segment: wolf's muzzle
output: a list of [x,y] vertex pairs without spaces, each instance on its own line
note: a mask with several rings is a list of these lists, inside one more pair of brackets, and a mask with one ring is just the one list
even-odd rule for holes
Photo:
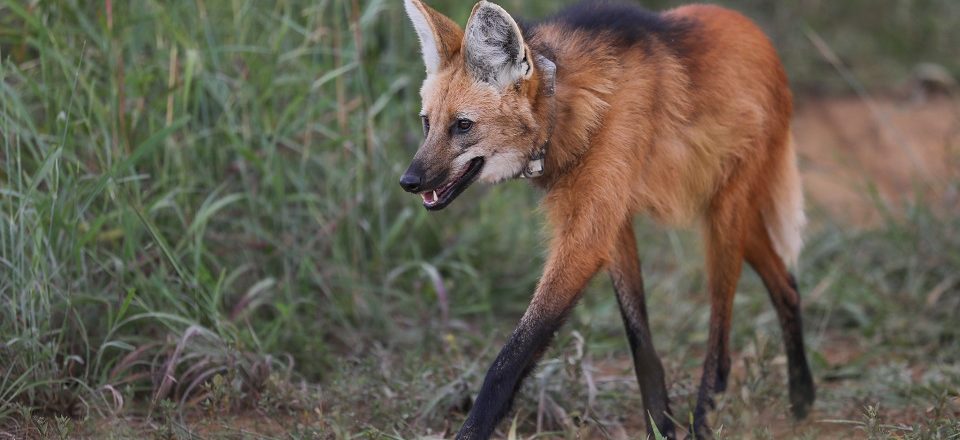
[[416,162],[409,167],[401,177],[399,184],[404,190],[411,193],[418,193],[422,188],[424,177],[423,171]]

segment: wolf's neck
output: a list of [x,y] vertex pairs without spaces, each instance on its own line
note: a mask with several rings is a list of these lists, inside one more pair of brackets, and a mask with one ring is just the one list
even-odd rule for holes
[[535,180],[539,186],[550,186],[554,180],[575,166],[589,149],[591,139],[600,127],[609,108],[610,97],[616,92],[615,75],[619,75],[620,69],[617,59],[611,50],[590,50],[595,49],[561,41],[539,41],[536,47],[556,64],[555,90],[552,112],[542,108],[539,116],[544,124],[552,124],[551,135],[546,146],[545,175]]
[[[546,149],[545,176],[536,180],[540,186],[549,187],[560,177],[577,165],[590,149],[596,135],[607,121],[609,111],[626,111],[651,117],[631,122],[638,125],[649,124],[656,119],[659,125],[646,127],[644,131],[651,139],[662,130],[670,130],[683,125],[693,115],[690,96],[691,84],[687,66],[664,42],[654,39],[646,46],[616,47],[584,34],[563,32],[548,25],[535,31],[531,46],[535,52],[542,52],[556,64],[555,111],[552,133]],[[640,149],[648,143],[642,139],[634,139]],[[632,94],[629,99],[625,99],[624,93]]]

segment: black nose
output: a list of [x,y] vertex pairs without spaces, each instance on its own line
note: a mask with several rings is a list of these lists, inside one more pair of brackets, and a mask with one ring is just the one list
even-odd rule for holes
[[421,176],[413,174],[414,173],[406,172],[401,178],[399,183],[404,190],[408,192],[415,193],[420,190],[422,181]]

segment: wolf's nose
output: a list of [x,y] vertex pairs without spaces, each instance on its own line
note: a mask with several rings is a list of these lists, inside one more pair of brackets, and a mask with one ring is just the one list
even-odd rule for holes
[[408,192],[415,193],[419,191],[421,186],[421,177],[410,173],[405,173],[400,180],[400,184],[403,189]]

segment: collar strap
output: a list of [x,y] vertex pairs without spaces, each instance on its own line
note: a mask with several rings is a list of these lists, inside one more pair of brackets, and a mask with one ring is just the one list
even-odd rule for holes
[[[551,119],[547,139],[540,147],[535,150],[521,173],[521,178],[532,178],[542,176],[544,172],[546,148],[552,135],[555,114],[554,113],[555,109],[551,109]],[[542,77],[542,92],[545,97],[554,97],[556,90],[556,64],[552,61],[542,55],[536,54],[536,60],[537,66],[540,70]]]

